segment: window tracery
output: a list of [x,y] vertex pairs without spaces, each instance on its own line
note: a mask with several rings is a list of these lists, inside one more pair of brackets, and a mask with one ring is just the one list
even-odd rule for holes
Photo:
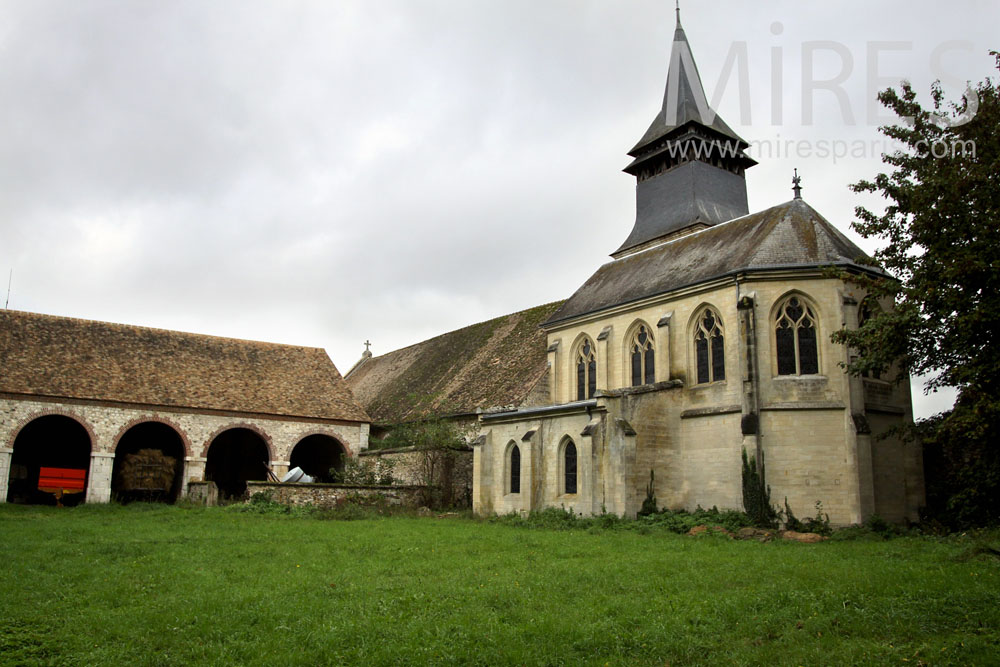
[[655,382],[655,351],[652,337],[645,325],[640,325],[633,335],[629,348],[631,367],[631,386],[639,386],[645,384],[651,384]]
[[775,343],[778,375],[798,375],[819,374],[816,323],[816,317],[812,308],[797,296],[791,296],[784,301],[777,311],[775,322]]
[[716,311],[710,307],[706,307],[696,320],[695,343],[696,375],[698,384],[721,381],[725,379],[725,354],[724,337],[721,319]]
[[577,400],[583,400],[592,398],[596,391],[596,352],[593,344],[588,337],[579,347],[576,361],[577,371]]

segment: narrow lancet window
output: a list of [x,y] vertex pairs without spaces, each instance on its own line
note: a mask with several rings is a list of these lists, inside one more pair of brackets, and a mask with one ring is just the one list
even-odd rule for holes
[[580,347],[577,357],[577,400],[584,400],[592,397],[596,391],[596,357],[593,344],[587,338]]
[[629,346],[631,361],[631,382],[632,386],[655,383],[655,364],[653,340],[645,325],[641,325],[633,336]]
[[516,444],[510,449],[510,459],[509,463],[510,467],[510,493],[520,493],[520,470],[521,458],[519,448]]
[[570,440],[566,445],[564,453],[564,493],[569,494],[573,494],[577,493],[577,451],[574,443]]

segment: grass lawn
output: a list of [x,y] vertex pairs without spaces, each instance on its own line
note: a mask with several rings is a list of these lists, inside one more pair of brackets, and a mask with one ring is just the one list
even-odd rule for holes
[[[819,544],[736,542],[717,536],[685,537],[659,530],[544,530],[458,518],[392,518],[343,521],[239,513],[225,508],[191,509],[162,506],[84,506],[72,509],[0,505],[0,664],[396,664],[405,663],[548,664],[956,664],[1000,664],[1000,560],[976,550],[983,538],[899,538],[888,541],[827,542]],[[1000,534],[991,533],[986,541],[996,547]]]

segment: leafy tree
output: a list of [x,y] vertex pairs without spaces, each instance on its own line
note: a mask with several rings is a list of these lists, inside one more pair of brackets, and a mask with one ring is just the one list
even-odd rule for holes
[[417,450],[417,460],[412,472],[416,477],[416,482],[425,487],[423,504],[430,507],[466,506],[471,504],[471,473],[468,439],[471,434],[469,428],[461,428],[453,422],[443,419],[432,419],[424,421],[404,423],[394,426],[384,438],[371,444],[379,449],[408,447]]
[[[879,130],[902,145],[900,150],[882,156],[889,169],[872,180],[862,180],[851,187],[856,192],[881,194],[887,203],[881,214],[858,206],[852,227],[865,238],[877,238],[885,244],[873,255],[878,264],[896,277],[897,281],[852,276],[871,296],[893,302],[895,308],[876,311],[856,330],[838,330],[833,338],[856,349],[859,357],[847,369],[854,373],[880,373],[896,362],[904,372],[930,376],[928,388],[956,387],[959,395],[953,410],[921,425],[925,438],[948,463],[941,477],[927,482],[945,481],[943,508],[963,515],[962,523],[991,523],[1000,519],[1000,460],[995,442],[1000,444],[1000,244],[997,233],[1000,211],[1000,93],[996,83],[988,78],[956,103],[946,103],[940,84],[932,86],[932,108],[923,108],[911,86],[904,82],[899,93],[891,88],[880,93],[879,100],[902,120]],[[1000,70],[1000,53],[992,53]]]

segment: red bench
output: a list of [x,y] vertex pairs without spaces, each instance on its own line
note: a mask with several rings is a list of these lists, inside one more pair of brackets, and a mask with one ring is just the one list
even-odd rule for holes
[[65,495],[84,492],[85,486],[86,470],[48,467],[41,467],[37,490],[54,494],[57,501],[61,507],[61,498]]

